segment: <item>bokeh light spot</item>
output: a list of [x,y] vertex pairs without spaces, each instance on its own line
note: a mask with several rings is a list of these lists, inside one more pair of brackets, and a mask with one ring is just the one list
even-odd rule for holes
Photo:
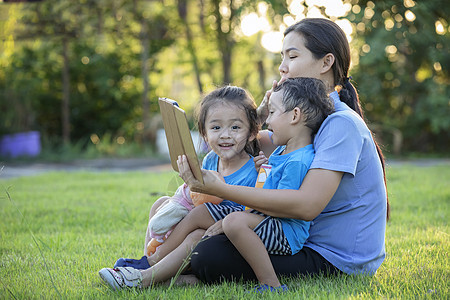
[[405,13],[405,17],[409,22],[413,22],[416,18],[415,14],[412,11],[408,10]]

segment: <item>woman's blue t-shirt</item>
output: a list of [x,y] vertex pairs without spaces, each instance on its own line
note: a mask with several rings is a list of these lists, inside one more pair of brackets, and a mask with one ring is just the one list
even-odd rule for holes
[[362,119],[350,108],[344,103],[340,101],[336,91],[329,95],[334,100],[335,108],[335,113],[331,114],[323,123],[314,139],[314,147],[316,154],[310,168],[316,168],[337,171],[344,173],[340,183],[333,197],[325,208],[311,223],[309,232],[310,236],[304,246],[312,248],[340,270],[350,274],[357,273],[374,274],[385,258],[386,199],[387,199],[381,163],[371,133]]
[[[253,158],[249,154],[249,159],[246,164],[234,173],[224,177],[226,183],[232,185],[249,186],[254,188],[256,181],[258,173],[257,172],[254,165]],[[214,152],[210,151],[203,160],[202,164],[202,168],[208,170],[218,171],[218,165],[219,159],[218,155]],[[241,206],[241,205],[229,200],[222,200],[221,204],[236,206]]]

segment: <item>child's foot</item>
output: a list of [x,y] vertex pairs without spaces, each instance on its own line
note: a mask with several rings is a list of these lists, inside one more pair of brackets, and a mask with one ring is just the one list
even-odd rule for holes
[[114,268],[121,267],[131,267],[135,269],[147,269],[151,267],[146,256],[144,256],[140,259],[120,258],[118,259],[114,265]]
[[137,270],[130,267],[119,267],[114,269],[108,268],[104,268],[99,271],[100,276],[112,289],[116,291],[125,288],[130,288],[134,287],[141,288],[142,286],[142,277],[141,272]]
[[[200,283],[200,281],[195,275],[191,274],[189,275],[179,275],[175,280],[174,284],[175,286],[188,285],[196,285]],[[170,283],[171,285],[172,279],[170,279],[165,282],[169,287]]]
[[274,292],[278,292],[278,293],[282,292],[286,292],[288,291],[288,287],[286,285],[282,285],[278,287],[273,287],[266,284],[262,285],[257,286],[250,291],[256,293]]

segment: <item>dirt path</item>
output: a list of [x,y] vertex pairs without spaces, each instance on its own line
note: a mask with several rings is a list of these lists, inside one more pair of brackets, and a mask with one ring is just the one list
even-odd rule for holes
[[148,172],[168,171],[172,169],[169,160],[157,159],[131,158],[133,159],[105,159],[83,160],[76,160],[71,162],[63,163],[31,162],[33,163],[16,163],[0,162],[0,180],[9,178],[38,175],[46,172],[57,171],[73,172],[78,171],[105,172],[103,171],[112,172],[143,171]]
[[[154,172],[169,171],[172,169],[169,161],[162,159],[133,158],[131,159],[105,159],[83,160],[78,160],[66,163],[44,163],[40,162],[26,163],[16,163],[0,162],[0,180],[24,176],[33,176],[52,171],[58,171],[73,172],[77,171],[106,172],[118,172],[137,171]],[[421,167],[440,165],[446,165],[450,167],[450,158],[443,158],[441,159],[395,159],[387,160],[387,165],[393,167],[410,164]]]

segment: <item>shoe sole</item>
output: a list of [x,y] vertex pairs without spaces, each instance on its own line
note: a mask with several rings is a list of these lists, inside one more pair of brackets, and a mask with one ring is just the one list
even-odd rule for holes
[[115,278],[108,269],[104,268],[99,271],[99,275],[109,286],[112,290],[116,291],[120,289],[121,288]]

